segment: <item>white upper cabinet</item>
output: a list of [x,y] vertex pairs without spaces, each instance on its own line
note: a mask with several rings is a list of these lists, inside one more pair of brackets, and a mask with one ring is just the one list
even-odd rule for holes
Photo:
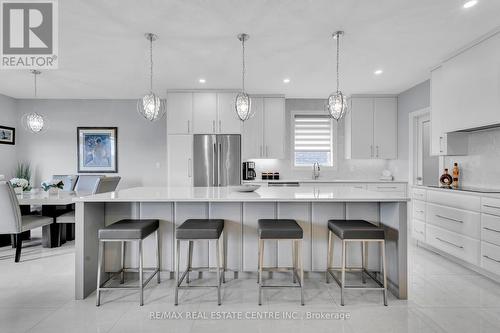
[[217,127],[218,133],[225,134],[242,134],[242,123],[236,113],[235,109],[235,105],[236,93],[217,93],[217,106],[218,116]]
[[280,159],[284,158],[285,136],[285,101],[283,97],[252,97],[251,107],[254,109],[254,117],[244,122],[243,127],[243,159],[259,158]]
[[345,140],[346,148],[345,155],[347,159],[397,159],[397,102],[396,98],[390,97],[355,97],[351,99],[351,108],[346,115],[345,124]]
[[397,159],[397,102],[396,98],[374,98],[374,157],[381,159]]
[[248,120],[243,123],[242,148],[242,159],[261,158],[263,157],[263,113],[264,103],[263,98],[257,98],[251,97],[251,107],[254,112],[254,116]]
[[209,92],[194,92],[193,95],[193,133],[198,134],[210,134],[217,133],[218,128],[217,119],[217,94]]
[[167,115],[167,134],[192,134],[192,128],[193,98],[193,94],[189,92],[174,92],[167,94],[167,107],[166,111]]
[[264,98],[264,136],[263,140],[264,144],[263,151],[264,158],[269,158],[280,159],[284,158],[285,140],[285,104],[283,98]]

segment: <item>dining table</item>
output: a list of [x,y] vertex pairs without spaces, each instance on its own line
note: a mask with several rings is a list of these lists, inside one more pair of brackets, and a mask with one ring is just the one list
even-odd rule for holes
[[42,246],[49,248],[57,247],[63,244],[67,239],[70,240],[74,239],[74,225],[72,228],[73,232],[66,233],[66,224],[56,223],[57,217],[73,209],[73,199],[82,197],[92,194],[88,192],[65,191],[59,190],[55,192],[45,191],[41,189],[32,189],[31,191],[27,191],[17,194],[18,201],[22,215],[26,215],[36,213],[37,207],[41,207],[41,215],[53,218],[53,223],[42,227]]

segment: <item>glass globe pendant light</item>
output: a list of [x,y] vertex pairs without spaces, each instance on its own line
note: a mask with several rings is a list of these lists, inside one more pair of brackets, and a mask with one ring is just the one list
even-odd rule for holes
[[[28,113],[23,116],[23,124],[26,130],[36,134],[41,133],[44,128],[45,124],[44,117],[37,112],[33,111],[33,112]],[[37,70],[30,70],[34,77],[34,98],[37,99],[37,75],[41,74],[41,72]]]
[[237,37],[242,43],[242,91],[237,94],[235,102],[235,109],[238,116],[241,121],[245,121],[253,117],[254,113],[251,107],[251,100],[249,96],[245,91],[245,76],[246,72],[245,61],[245,42],[249,39],[249,35],[245,33],[240,33]]
[[158,95],[153,92],[153,54],[152,45],[154,40],[158,39],[158,36],[152,33],[146,33],[145,37],[150,43],[150,91],[137,101],[137,110],[143,117],[152,122],[162,118],[165,113],[165,100],[162,100]]
[[342,31],[337,31],[332,35],[336,40],[337,51],[336,66],[336,79],[337,87],[336,92],[332,93],[328,98],[327,105],[327,110],[330,116],[334,119],[338,121],[343,118],[347,111],[347,97],[340,91],[339,84],[339,54],[340,50],[339,47],[340,41],[340,37],[345,33]]

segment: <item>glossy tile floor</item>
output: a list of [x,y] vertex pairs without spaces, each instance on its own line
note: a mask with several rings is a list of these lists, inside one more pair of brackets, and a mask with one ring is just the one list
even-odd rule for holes
[[[74,249],[71,243],[57,249],[42,249],[34,240],[33,245],[24,249],[20,264],[13,263],[13,250],[8,247],[0,248],[0,332],[219,332],[394,332],[500,332],[500,285],[435,254],[419,248],[411,247],[410,301],[401,301],[390,296],[388,307],[383,307],[381,293],[352,291],[347,294],[345,308],[339,305],[339,288],[334,284],[326,285],[319,274],[306,279],[306,307],[299,306],[299,293],[297,289],[271,289],[264,292],[264,303],[260,308],[257,304],[257,287],[254,279],[229,280],[223,292],[223,306],[217,307],[215,289],[200,289],[180,292],[181,304],[177,307],[173,306],[173,280],[164,279],[159,286],[153,280],[145,293],[145,305],[139,308],[137,294],[130,292],[104,292],[101,307],[95,307],[95,295],[83,301],[73,301],[74,287]],[[254,316],[265,311],[298,316],[306,316],[308,311],[315,314],[349,314],[349,319],[289,320],[237,320],[185,319],[187,313],[210,316],[211,311],[242,312],[242,316]],[[150,320],[150,312],[171,312],[181,312],[184,319],[170,319]]]

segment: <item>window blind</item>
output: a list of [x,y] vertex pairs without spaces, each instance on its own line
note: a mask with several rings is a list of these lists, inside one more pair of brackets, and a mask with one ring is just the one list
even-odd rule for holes
[[317,162],[323,164],[331,165],[332,141],[332,119],[326,115],[294,115],[294,141],[295,165],[308,165]]

